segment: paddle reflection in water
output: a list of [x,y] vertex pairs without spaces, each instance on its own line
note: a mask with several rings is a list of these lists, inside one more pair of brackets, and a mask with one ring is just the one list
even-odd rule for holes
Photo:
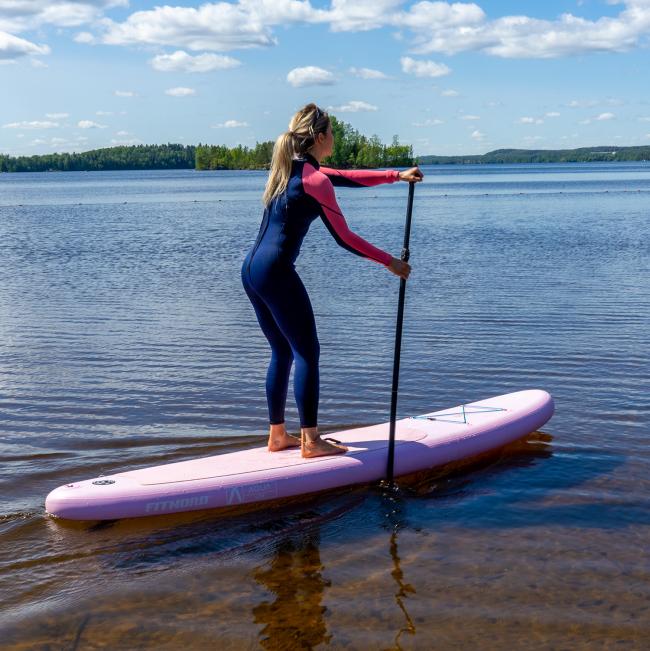
[[389,544],[389,550],[393,568],[391,574],[396,584],[395,602],[404,615],[405,625],[400,628],[394,638],[394,645],[390,647],[390,651],[403,649],[399,640],[403,634],[415,635],[416,629],[406,607],[406,600],[409,594],[415,594],[416,590],[411,584],[404,581],[404,574],[401,568],[398,550],[398,532],[405,523],[403,513],[404,506],[401,493],[399,488],[385,487],[382,503],[386,509],[386,526],[391,532]]

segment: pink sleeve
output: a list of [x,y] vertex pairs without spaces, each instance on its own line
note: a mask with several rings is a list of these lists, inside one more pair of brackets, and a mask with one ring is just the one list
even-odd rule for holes
[[341,170],[320,166],[319,171],[328,176],[334,186],[355,187],[367,187],[374,186],[385,183],[393,183],[399,180],[399,170]]
[[356,254],[373,260],[384,265],[388,265],[392,258],[390,254],[374,246],[350,230],[336,200],[333,187],[327,176],[318,172],[313,166],[306,164],[303,168],[303,186],[305,193],[315,199],[320,207],[320,214],[326,226],[339,245]]

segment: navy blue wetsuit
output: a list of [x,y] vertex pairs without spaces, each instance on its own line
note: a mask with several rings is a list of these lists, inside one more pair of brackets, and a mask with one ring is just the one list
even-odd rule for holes
[[295,359],[294,392],[302,428],[317,426],[319,391],[319,358],[320,348],[312,306],[306,290],[294,266],[303,239],[313,221],[320,216],[337,242],[349,251],[388,266],[392,256],[350,231],[337,203],[332,186],[364,187],[397,181],[400,173],[394,170],[336,170],[320,166],[317,160],[309,154],[293,160],[291,174],[286,190],[274,198],[265,209],[257,240],[242,262],[241,277],[245,290],[252,303],[259,323],[272,349],[272,354],[266,377],[266,391],[270,424],[283,424],[291,364]]

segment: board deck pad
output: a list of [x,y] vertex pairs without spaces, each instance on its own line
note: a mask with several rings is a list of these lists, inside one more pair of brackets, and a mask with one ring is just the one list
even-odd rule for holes
[[[385,476],[388,452],[389,422],[332,433],[332,436],[350,448],[346,454],[303,459],[298,447],[270,453],[266,446],[123,472],[68,484],[55,489],[46,497],[46,512],[58,517],[77,520],[96,520],[146,516],[246,504],[296,496],[344,486],[377,481]],[[554,410],[552,397],[547,392],[534,389],[507,394],[455,407],[407,417],[396,421],[395,476],[416,472],[473,456],[504,445],[533,431],[549,420]]]

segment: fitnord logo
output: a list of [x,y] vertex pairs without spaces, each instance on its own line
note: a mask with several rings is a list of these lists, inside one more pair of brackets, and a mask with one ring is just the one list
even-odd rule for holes
[[209,496],[205,495],[203,496],[199,496],[152,502],[146,504],[145,509],[147,513],[158,513],[167,511],[207,505],[209,500]]

